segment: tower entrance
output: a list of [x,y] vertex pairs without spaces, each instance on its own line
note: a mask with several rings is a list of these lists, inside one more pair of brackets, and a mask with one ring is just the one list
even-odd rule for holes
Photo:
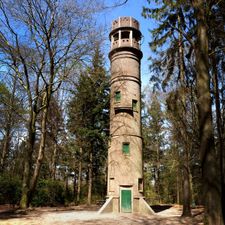
[[121,212],[126,213],[131,213],[132,211],[132,189],[130,188],[122,188],[120,192],[120,206]]

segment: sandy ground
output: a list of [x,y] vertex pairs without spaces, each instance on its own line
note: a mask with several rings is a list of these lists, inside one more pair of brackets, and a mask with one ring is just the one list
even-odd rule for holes
[[135,225],[139,224],[148,225],[171,225],[175,224],[180,225],[184,224],[187,225],[195,224],[202,225],[201,221],[202,219],[202,209],[195,209],[192,211],[193,217],[189,218],[184,218],[180,217],[181,213],[181,208],[177,206],[168,207],[167,209],[163,210],[157,210],[161,212],[159,212],[154,215],[126,214],[98,214],[96,205],[90,208],[84,207],[57,208],[38,208],[30,210],[25,211],[17,210],[0,210],[0,224],[3,225],[65,225],[130,225]]

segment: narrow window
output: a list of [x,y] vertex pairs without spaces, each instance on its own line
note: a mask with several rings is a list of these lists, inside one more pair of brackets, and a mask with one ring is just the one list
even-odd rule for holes
[[133,98],[132,103],[132,107],[133,111],[137,111],[137,100],[134,100]]
[[110,178],[109,191],[113,192],[114,190],[114,178]]
[[114,41],[117,41],[119,38],[119,34],[117,33],[113,35]]
[[143,190],[143,179],[142,178],[138,178],[138,189],[141,193]]
[[126,142],[124,142],[122,146],[122,150],[124,154],[129,154],[130,152],[130,143]]
[[116,102],[119,102],[121,99],[121,92],[120,91],[116,91],[114,97]]

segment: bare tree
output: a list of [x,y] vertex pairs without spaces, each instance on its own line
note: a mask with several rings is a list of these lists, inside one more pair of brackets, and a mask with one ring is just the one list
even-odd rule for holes
[[[47,118],[50,102],[53,94],[70,75],[74,74],[75,68],[81,65],[91,51],[95,40],[100,34],[96,35],[96,31],[92,12],[96,11],[94,5],[99,5],[93,1],[84,2],[77,0],[73,1],[45,0],[15,0],[5,1],[1,0],[0,5],[1,20],[0,23],[1,28],[0,37],[0,52],[2,55],[1,61],[6,65],[13,68],[20,82],[27,94],[27,105],[28,109],[27,130],[28,136],[26,150],[26,155],[24,161],[24,167],[22,197],[19,205],[23,208],[28,207],[37,182],[44,154],[46,142]],[[41,129],[41,133],[37,158],[33,160],[34,145],[37,138],[36,135],[37,115],[42,111],[40,125]],[[32,166],[34,166],[33,175],[32,174]]]

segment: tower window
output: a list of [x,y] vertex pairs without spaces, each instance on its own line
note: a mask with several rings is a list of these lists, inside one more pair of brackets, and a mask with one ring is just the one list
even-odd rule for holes
[[114,97],[115,101],[118,102],[121,100],[121,92],[120,91],[116,91]]
[[117,41],[119,38],[119,34],[117,33],[113,35],[114,41]]
[[143,179],[142,178],[138,178],[138,189],[141,193],[143,190]]
[[132,102],[132,107],[133,111],[137,111],[137,105],[138,101],[133,99]]
[[121,33],[121,38],[124,39],[129,39],[130,32],[126,31]]
[[114,190],[114,178],[110,178],[109,185],[109,191],[113,192]]
[[125,154],[129,154],[130,152],[130,143],[126,142],[124,142],[122,146],[122,152]]

